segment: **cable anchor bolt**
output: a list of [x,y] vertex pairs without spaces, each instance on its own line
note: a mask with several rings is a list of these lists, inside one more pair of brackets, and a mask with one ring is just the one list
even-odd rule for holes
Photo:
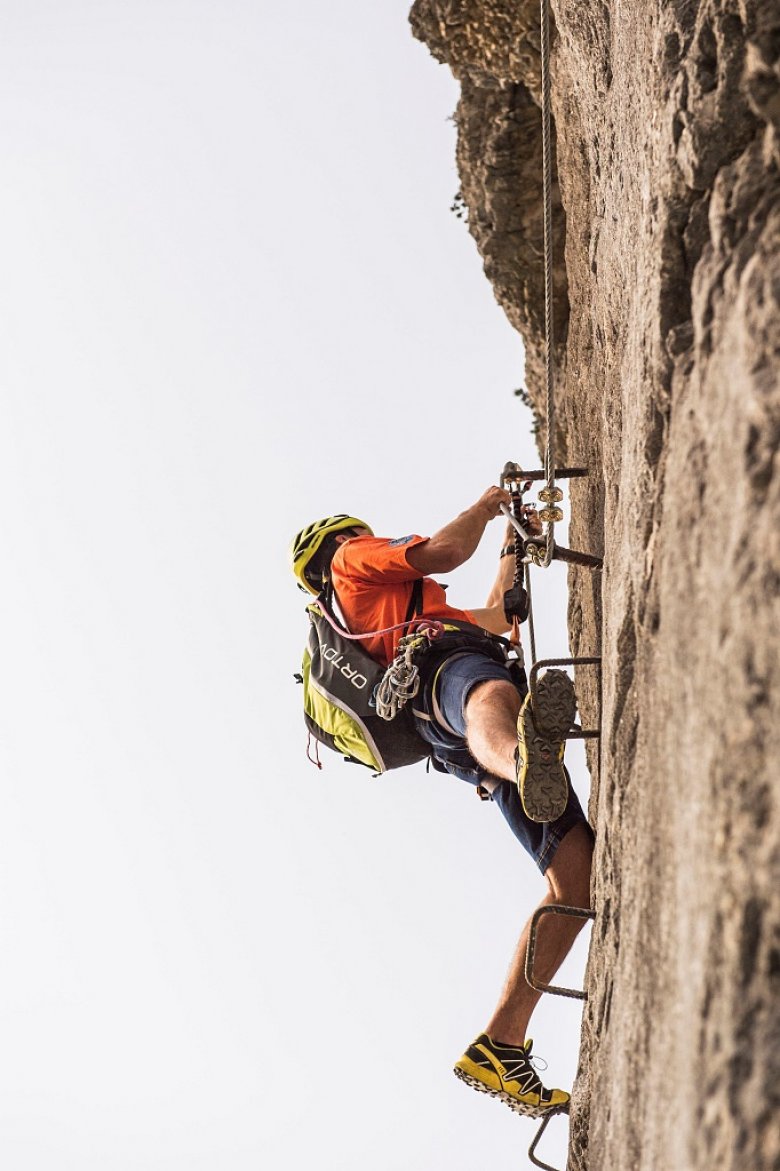
[[545,523],[555,523],[563,520],[563,511],[557,507],[548,506],[541,510],[540,509],[539,516],[540,520]]
[[545,546],[534,542],[528,542],[526,549],[526,559],[538,567],[544,567],[546,552]]
[[538,493],[538,499],[548,504],[553,504],[563,499],[563,491],[556,486],[542,488]]

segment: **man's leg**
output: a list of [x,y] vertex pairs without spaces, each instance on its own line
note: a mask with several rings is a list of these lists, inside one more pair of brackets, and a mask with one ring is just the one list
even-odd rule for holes
[[[562,840],[545,874],[550,889],[539,905],[562,904],[589,907],[592,851],[592,835],[584,824],[574,826]],[[529,1018],[541,995],[525,981],[525,961],[530,925],[529,921],[522,931],[498,1005],[486,1028],[486,1032],[494,1039],[510,1045],[522,1046],[527,1036]],[[559,915],[544,916],[538,928],[534,967],[536,976],[543,982],[550,981],[566,956],[584,923],[582,919]]]
[[514,783],[516,770],[515,757],[518,742],[517,733],[517,720],[523,700],[516,687],[508,681],[486,680],[475,685],[469,694],[464,710],[467,746],[477,761],[491,774]]
[[[478,762],[493,775],[514,783],[515,774],[516,722],[523,699],[512,683],[488,679],[474,687],[464,707],[468,747]],[[590,903],[590,880],[592,853],[592,835],[585,825],[576,825],[562,840],[545,874],[550,889],[540,905],[558,903],[588,907]],[[523,1045],[529,1019],[540,995],[525,982],[524,965],[530,926],[526,924],[519,940],[499,1003],[486,1031],[495,1039],[510,1044]],[[549,982],[570,949],[584,921],[565,916],[546,916],[538,928],[535,968],[542,981]],[[496,784],[486,780],[483,784],[489,791]]]
[[[520,938],[500,1000],[485,1032],[476,1038],[455,1065],[454,1073],[472,1087],[499,1098],[517,1113],[539,1117],[568,1107],[569,1095],[561,1090],[544,1088],[533,1066],[530,1045],[525,1044],[529,1018],[540,995],[525,982],[524,968],[529,929],[527,925]],[[561,840],[546,872],[550,889],[542,905],[565,903],[588,905],[592,836],[586,823],[578,820]],[[546,981],[550,980],[568,951],[583,921],[561,916],[546,916],[539,929],[535,962],[536,973]],[[499,782],[502,791],[510,782]]]
[[569,676],[563,671],[549,670],[539,679],[532,705],[530,695],[521,703],[519,693],[510,682],[487,679],[475,686],[469,695],[464,712],[467,744],[472,754],[482,766],[503,779],[516,780],[525,812],[533,821],[542,823],[555,821],[564,813],[569,793],[568,777],[563,762],[565,737],[574,719],[576,707],[573,685]]
[[[476,655],[456,657],[439,672],[431,732],[442,740],[440,757],[450,771],[490,791],[518,841],[545,872],[550,887],[544,903],[567,902],[588,903],[592,835],[563,769],[566,792],[565,807],[553,817],[536,817],[526,809],[516,767],[516,752],[519,741],[517,723],[524,698],[503,672],[498,676],[494,663]],[[454,1073],[472,1087],[499,1098],[518,1113],[539,1117],[566,1107],[569,1097],[564,1091],[544,1088],[533,1066],[529,1047],[524,1047],[525,1031],[539,995],[526,984],[524,970],[528,928],[521,935],[498,1005],[484,1033],[477,1037],[455,1064]],[[550,979],[566,955],[581,924],[568,918],[548,916],[539,928],[536,967],[541,977]],[[461,737],[458,760],[448,755],[447,736],[455,748]],[[573,719],[574,711],[563,711],[568,723]],[[562,735],[556,751],[562,758]]]

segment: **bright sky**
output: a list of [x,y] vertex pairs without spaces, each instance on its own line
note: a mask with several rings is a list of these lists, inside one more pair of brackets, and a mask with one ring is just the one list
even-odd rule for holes
[[[458,781],[413,768],[378,780],[326,753],[321,774],[308,764],[295,673],[306,633],[305,602],[287,571],[287,545],[296,528],[336,510],[363,516],[384,536],[432,532],[476,499],[509,458],[538,467],[528,413],[511,394],[522,381],[522,346],[495,303],[467,228],[447,210],[456,191],[453,80],[409,34],[405,2],[274,5],[247,0],[6,0],[0,19],[2,430],[0,440],[2,703],[0,1164],[16,1171],[256,1171],[257,1167],[330,1171],[466,1171],[493,1162],[522,1168],[535,1126],[457,1082],[450,1067],[490,1015],[521,925],[545,889],[496,811]],[[569,1088],[577,1065],[580,1005],[548,997],[532,1023],[536,1050],[549,1060],[546,1083]],[[536,584],[540,653],[565,653],[566,571],[556,565]],[[503,524],[495,522],[474,560],[450,577],[452,604],[482,605],[493,577]],[[539,1154],[563,1167],[566,1125],[556,1119]],[[587,799],[587,777],[576,745],[568,752],[578,790]],[[586,950],[581,946],[560,978],[579,984]]]

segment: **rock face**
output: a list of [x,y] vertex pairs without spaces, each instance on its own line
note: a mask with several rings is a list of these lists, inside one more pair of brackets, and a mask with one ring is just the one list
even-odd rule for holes
[[[774,466],[780,432],[780,8],[775,0],[654,0],[645,3],[554,0],[553,98],[559,183],[555,190],[559,461],[588,464],[590,478],[572,489],[572,545],[605,555],[603,575],[571,570],[570,637],[573,654],[603,654],[600,749],[593,749],[591,816],[597,835],[593,930],[580,1067],[572,1109],[570,1168],[631,1171],[776,1171],[780,1166],[780,848],[777,770],[780,759],[780,469]],[[470,226],[500,304],[527,341],[529,393],[540,410],[543,331],[538,5],[518,0],[416,0],[412,28],[460,78],[458,165]],[[597,717],[597,684],[583,673],[577,684],[585,723]]]

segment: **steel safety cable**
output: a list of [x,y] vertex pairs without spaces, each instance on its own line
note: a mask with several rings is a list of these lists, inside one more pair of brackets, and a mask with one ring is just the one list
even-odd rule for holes
[[[542,93],[543,202],[544,254],[546,420],[547,427],[545,463],[548,510],[554,506],[553,492],[555,480],[554,447],[555,415],[554,390],[554,348],[553,281],[551,108],[550,49],[550,9],[549,0],[541,0],[541,42],[540,46]],[[549,518],[546,529],[546,545],[544,557],[537,562],[543,567],[548,567],[552,560],[554,548],[554,522]]]

